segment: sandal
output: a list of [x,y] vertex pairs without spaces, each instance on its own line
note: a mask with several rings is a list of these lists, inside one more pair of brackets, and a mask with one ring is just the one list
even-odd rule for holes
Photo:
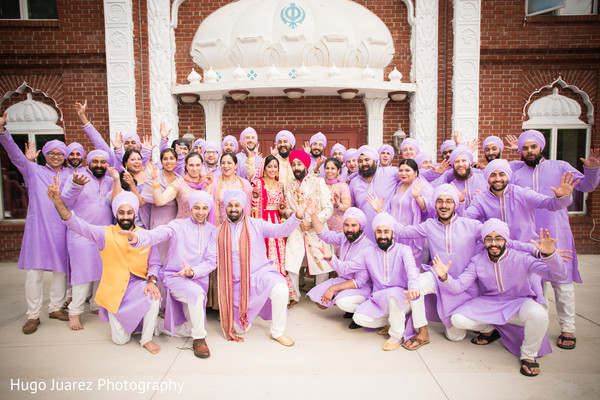
[[[423,340],[419,338],[415,337],[406,341],[406,342],[401,346],[407,350],[412,351],[416,350],[425,345],[430,343],[430,341],[426,339],[427,340]],[[415,347],[406,347],[416,342],[417,343],[419,344]]]
[[[471,340],[471,344],[472,343],[476,345],[487,345],[499,339],[500,339],[500,335],[498,331],[494,330],[490,335],[485,335],[481,333],[476,337]],[[478,343],[478,342],[484,340],[488,342],[486,343]]]
[[[571,350],[575,348],[576,346],[576,338],[574,337],[568,337],[562,335],[562,334],[557,338],[559,339],[563,342],[559,344],[557,341],[557,346],[560,348],[568,350]],[[571,345],[566,345],[565,346],[564,341],[571,341],[574,343]]]
[[524,369],[525,365],[531,372],[532,368],[539,368],[539,363],[535,362],[529,362],[525,360],[521,360],[521,364],[520,373],[525,376],[529,377],[533,377],[538,376],[539,372],[535,374],[528,372]]

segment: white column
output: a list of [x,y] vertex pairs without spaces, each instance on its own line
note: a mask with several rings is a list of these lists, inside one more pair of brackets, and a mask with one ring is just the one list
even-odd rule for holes
[[376,95],[367,93],[363,98],[363,102],[365,105],[367,113],[368,129],[368,145],[377,150],[383,143],[383,119],[385,107],[389,100],[389,96],[382,97],[380,93]]
[[414,41],[414,51],[416,55],[414,59],[414,78],[417,85],[417,89],[414,95],[410,96],[410,136],[419,142],[422,150],[429,152],[435,158],[437,153],[436,146],[437,141],[438,71],[438,0],[416,0],[415,28],[412,37]]
[[453,129],[463,132],[464,140],[469,141],[478,137],[479,84],[480,42],[481,0],[454,0],[454,8],[453,29],[454,33],[453,72],[452,86],[453,92],[453,104],[452,125]]
[[203,106],[205,114],[206,140],[210,140],[220,144],[222,135],[222,114],[226,99],[224,95],[205,95],[200,97],[199,103]]
[[133,45],[133,33],[132,4],[131,0],[104,0],[105,36],[107,75],[109,126],[111,137],[118,131],[129,132],[135,132],[137,128],[136,106],[135,99],[135,65]]

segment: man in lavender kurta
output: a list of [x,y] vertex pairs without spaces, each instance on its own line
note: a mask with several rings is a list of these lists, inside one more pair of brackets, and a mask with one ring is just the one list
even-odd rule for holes
[[[323,178],[325,177],[324,166],[325,156],[322,155],[327,145],[327,141],[326,137],[323,133],[319,132],[310,137],[309,141],[310,155],[311,163],[309,169],[310,173]],[[320,167],[317,170],[317,165]]]
[[[368,221],[372,221],[376,214],[368,202],[367,197],[374,194],[383,201],[384,210],[390,212],[389,204],[396,190],[399,181],[398,176],[397,168],[378,168],[379,157],[377,152],[369,146],[363,146],[356,151],[359,168],[359,175],[354,178],[349,184],[352,200],[352,205],[362,210],[366,216]],[[364,232],[369,240],[374,240],[374,233],[369,223],[364,228]]]
[[161,296],[157,284],[158,268],[148,267],[149,259],[154,258],[153,265],[160,265],[159,252],[154,248],[132,248],[122,231],[139,231],[141,228],[135,226],[135,216],[139,208],[138,198],[130,192],[124,191],[115,196],[111,206],[117,225],[104,226],[92,225],[68,210],[61,198],[60,191],[56,183],[48,187],[47,193],[54,205],[65,225],[72,230],[94,242],[99,250],[102,258],[102,276],[95,300],[101,306],[100,317],[104,322],[109,322],[113,342],[121,346],[129,342],[132,332],[139,330],[140,326],[142,332],[140,344],[153,354],[157,354],[161,348],[152,339],[159,309]]
[[274,267],[266,255],[265,238],[286,237],[299,225],[307,208],[312,206],[312,200],[307,200],[296,207],[296,213],[281,224],[273,224],[260,219],[249,218],[243,211],[247,198],[243,191],[230,189],[224,192],[223,200],[226,205],[227,220],[219,227],[217,233],[210,238],[207,249],[207,255],[200,264],[191,267],[196,275],[206,276],[217,267],[218,281],[219,310],[222,330],[227,340],[240,342],[244,340],[240,336],[249,329],[253,320],[259,315],[264,319],[272,319],[270,330],[270,337],[285,346],[291,346],[296,342],[284,334],[287,316],[288,288],[285,279]]
[[[306,294],[312,301],[325,307],[330,307],[334,304],[346,313],[343,318],[351,318],[357,306],[370,297],[372,284],[367,270],[364,265],[358,264],[356,269],[352,269],[346,262],[360,257],[365,253],[370,254],[374,251],[372,242],[366,239],[363,228],[367,223],[366,217],[362,211],[355,207],[349,207],[343,215],[343,233],[326,230],[316,214],[310,215],[315,231],[320,239],[326,243],[340,247],[340,258],[332,257],[330,264],[337,273],[338,277],[330,279],[316,286]],[[353,329],[360,327],[353,320],[349,327]]]
[[[367,255],[363,251],[361,259],[351,261],[351,263],[364,263],[372,280],[373,289],[370,297],[356,308],[353,319],[357,324],[369,328],[380,328],[390,323],[389,333],[390,337],[383,345],[383,350],[389,351],[398,349],[403,341],[405,326],[405,315],[412,309],[411,304],[407,300],[407,294],[414,298],[419,297],[419,270],[416,265],[410,248],[394,241],[394,235],[392,229],[393,219],[388,213],[381,213],[374,218],[371,225],[377,243]],[[413,323],[417,328],[427,324],[424,309],[420,316],[413,313]]]
[[236,155],[238,159],[237,175],[242,178],[250,180],[253,177],[255,172],[259,167],[263,159],[258,153],[258,138],[256,130],[251,127],[247,127],[240,133],[240,146],[243,150]]
[[500,138],[496,136],[488,136],[484,141],[482,147],[483,152],[486,159],[488,163],[495,159],[502,159],[502,153],[504,149],[504,144]]
[[0,118],[0,143],[6,151],[11,161],[19,170],[23,176],[27,187],[29,200],[24,234],[17,268],[27,270],[25,290],[27,302],[27,321],[23,327],[23,333],[28,334],[35,332],[40,322],[40,316],[43,300],[43,271],[53,271],[50,293],[49,317],[67,321],[69,316],[61,308],[65,300],[67,263],[66,230],[52,204],[45,193],[49,184],[56,178],[62,187],[69,177],[69,172],[63,166],[66,155],[66,147],[64,143],[57,140],[48,141],[41,150],[47,163],[43,166],[29,161],[16,144],[10,134],[4,127],[6,122],[7,112]]
[[221,149],[219,145],[212,141],[204,141],[202,148],[202,154],[204,161],[202,172],[202,176],[210,172],[214,175],[221,175],[220,162],[221,153]]
[[[512,184],[530,188],[547,196],[553,196],[550,187],[558,182],[564,173],[573,173],[575,179],[580,182],[574,188],[581,192],[593,192],[600,182],[600,152],[592,149],[587,160],[582,158],[584,172],[583,174],[564,161],[556,160],[547,160],[541,155],[545,145],[545,139],[542,133],[531,130],[522,133],[518,139],[518,148],[522,161],[510,162],[513,170]],[[564,209],[554,212],[539,208],[535,213],[535,229],[546,228],[558,239],[557,247],[561,249],[572,250],[574,259],[568,264],[566,279],[555,280],[551,283],[555,293],[557,312],[561,329],[561,333],[557,343],[559,347],[566,349],[575,349],[575,296],[573,282],[582,282],[578,269],[578,264],[573,235],[570,228],[568,211]]]
[[207,358],[211,355],[206,340],[205,314],[206,294],[208,290],[208,274],[203,274],[198,270],[191,267],[200,265],[207,260],[208,246],[212,236],[216,233],[216,227],[207,221],[208,214],[214,205],[213,196],[203,191],[196,191],[189,196],[190,217],[185,219],[176,219],[167,224],[148,231],[128,232],[127,236],[130,244],[135,247],[144,247],[153,246],[168,240],[169,248],[164,266],[159,272],[161,280],[166,289],[166,300],[164,326],[173,335],[193,337],[194,356],[201,358]]
[[473,162],[473,155],[470,149],[463,145],[458,145],[452,152],[449,157],[449,162],[452,168],[446,172],[431,184],[435,187],[447,183],[453,184],[464,197],[465,208],[470,206],[473,200],[476,195],[487,190],[487,183],[482,171],[476,168],[472,168],[471,165]]
[[[87,167],[78,174],[73,174],[71,179],[67,180],[62,191],[62,198],[66,206],[78,216],[93,225],[107,226],[112,223],[112,214],[108,196],[112,189],[113,179],[107,174],[109,155],[103,150],[93,150],[87,156]],[[102,261],[97,245],[92,241],[80,235],[70,229],[67,233],[67,245],[69,260],[69,282],[72,287],[72,299],[68,307],[70,328],[74,330],[84,329],[81,320],[81,314],[83,314],[85,302],[92,286],[94,295],[102,274]],[[90,304],[90,311],[98,310],[98,305],[92,300]]]
[[481,235],[487,251],[480,253],[473,258],[465,271],[456,278],[448,274],[449,265],[442,262],[438,256],[434,261],[434,268],[442,283],[452,293],[459,293],[470,287],[476,282],[480,294],[454,310],[451,321],[457,327],[481,332],[475,343],[481,338],[489,343],[493,340],[494,326],[515,325],[525,327],[503,335],[503,340],[508,349],[522,360],[520,371],[525,376],[536,376],[540,373],[539,364],[535,362],[535,357],[543,355],[551,351],[545,334],[548,326],[548,312],[542,305],[545,301],[541,289],[533,275],[538,275],[547,280],[563,280],[566,275],[566,268],[554,246],[554,241],[546,229],[545,236],[540,232],[540,243],[536,246],[542,255],[542,260],[537,259],[526,253],[517,251],[505,245],[510,235],[507,224],[493,217],[482,226]]
[[66,168],[72,173],[74,172],[79,173],[80,169],[84,169],[83,160],[86,156],[86,152],[81,144],[77,142],[71,142],[67,147],[67,164]]

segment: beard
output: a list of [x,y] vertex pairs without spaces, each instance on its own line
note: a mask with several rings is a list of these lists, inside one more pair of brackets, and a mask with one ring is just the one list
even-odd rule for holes
[[535,156],[535,158],[531,160],[526,159],[523,155],[522,158],[522,159],[527,166],[534,168],[538,165],[542,157],[542,156],[541,152],[539,155]]
[[501,192],[502,191],[507,187],[508,183],[508,180],[506,183],[502,182],[499,182],[503,185],[499,188],[497,188],[495,184],[490,185],[493,191]]
[[[489,258],[496,258],[501,256],[505,253],[506,249],[506,242],[502,247],[500,246],[493,245],[487,248],[487,250]],[[495,249],[499,249],[501,250],[499,254],[496,256],[489,251],[495,248]]]
[[318,158],[322,155],[323,151],[315,148],[310,150],[310,153],[313,158]]
[[129,219],[125,218],[123,219],[118,219],[117,222],[118,226],[123,230],[129,231],[134,225],[134,219]]
[[305,168],[302,170],[293,170],[293,174],[295,178],[299,181],[300,181],[305,177],[307,173],[307,169]]
[[495,154],[485,155],[485,157],[488,163],[494,160],[495,159],[500,159],[501,157],[501,153],[497,153],[499,154]]
[[256,149],[257,145],[258,144],[255,144],[252,146],[248,144],[247,145],[247,149],[251,152],[252,152]]
[[291,147],[283,146],[279,146],[278,148],[278,152],[281,157],[284,158],[288,158],[289,155],[291,151]]
[[376,239],[378,246],[381,250],[386,251],[387,251],[389,247],[393,244],[393,237],[389,239],[385,238],[382,238]]
[[67,159],[68,164],[72,167],[75,168],[76,168],[81,165],[82,161],[81,159]]
[[446,217],[442,217],[439,212],[439,211],[444,212],[449,211],[449,209],[440,209],[438,212],[438,219],[441,221],[446,221],[450,220],[454,215],[454,212],[451,213],[450,216]]
[[94,177],[95,177],[98,179],[102,178],[106,173],[106,169],[101,167],[96,167],[90,169]]
[[360,230],[356,232],[344,232],[344,234],[347,239],[350,243],[352,243],[358,239],[362,234],[363,232],[364,231]]
[[366,165],[359,169],[359,174],[364,178],[368,178],[373,177],[377,169],[377,166],[374,162],[372,166],[370,166]]
[[453,174],[456,179],[461,181],[465,181],[470,177],[471,173],[471,168],[469,167],[464,174],[460,174],[455,170],[453,170]]
[[234,211],[227,213],[227,215],[231,222],[236,222],[239,220],[240,220],[242,213],[236,212],[237,211]]

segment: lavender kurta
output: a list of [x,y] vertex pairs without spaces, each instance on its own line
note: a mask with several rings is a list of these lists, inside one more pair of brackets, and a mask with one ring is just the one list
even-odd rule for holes
[[472,203],[464,212],[465,217],[480,220],[482,223],[491,218],[496,218],[508,224],[511,239],[526,242],[539,236],[535,228],[535,213],[537,209],[544,209],[554,211],[568,207],[572,201],[572,195],[556,198],[552,191],[552,196],[543,195],[525,187],[508,184],[502,196],[498,197],[489,190],[481,193],[474,198]]
[[[444,285],[452,293],[459,293],[472,286],[475,281],[480,294],[456,309],[454,313],[464,315],[472,319],[501,327],[507,324],[529,298],[541,304],[546,304],[539,277],[548,280],[563,280],[566,276],[566,267],[556,251],[551,257],[543,260],[537,259],[526,253],[507,248],[506,252],[495,262],[490,261],[487,251],[477,254],[472,260],[464,272],[457,278],[450,276]],[[523,340],[523,328],[505,331],[500,330],[504,343],[513,354],[520,356],[519,348]],[[552,352],[546,338],[538,354],[539,356]]]
[[[236,156],[238,160],[238,164],[236,172],[237,176],[248,180],[252,180],[253,176],[248,177],[247,174],[245,165],[247,158],[246,154],[243,152],[239,152]],[[255,154],[254,159],[254,172],[258,169],[263,160],[264,159],[257,154]]]
[[[513,173],[511,182],[515,185],[531,188],[537,192],[549,196],[555,195],[549,188],[557,186],[563,174],[570,172],[574,174],[574,178],[580,180],[575,189],[584,192],[591,192],[597,187],[600,181],[600,169],[592,169],[584,168],[584,174],[578,171],[568,163],[563,161],[542,159],[535,168],[531,168],[521,161],[510,162]],[[537,232],[541,227],[549,230],[553,237],[558,239],[556,248],[573,251],[573,260],[569,261],[566,278],[560,281],[561,283],[582,282],[578,269],[578,264],[573,235],[570,227],[567,209],[553,212],[539,208],[535,213],[535,226]]]
[[431,184],[435,187],[445,183],[452,184],[453,182],[460,194],[466,189],[464,200],[465,206],[466,207],[470,206],[478,192],[477,191],[482,193],[488,190],[488,184],[482,171],[471,167],[471,174],[466,181],[455,179],[453,168],[447,171],[439,178]]
[[[265,244],[265,238],[276,238],[288,236],[302,222],[293,215],[282,224],[273,224],[260,219],[243,216],[248,219],[248,232],[250,244],[250,274],[248,308],[247,319],[250,324],[258,314],[265,320],[271,319],[270,295],[273,287],[280,282],[287,286],[285,279],[275,268],[272,261],[268,259]],[[240,278],[240,262],[238,248],[239,241],[242,229],[242,220],[237,223],[230,223],[232,247],[233,298],[234,310],[234,321],[239,322]],[[196,275],[206,276],[217,267],[217,234],[213,234],[209,240],[206,256],[201,264],[192,267]]]
[[[184,154],[178,154],[177,157],[177,164],[175,168],[174,167],[174,172],[178,175],[182,176],[185,172],[185,156],[182,155]],[[159,154],[168,147],[168,140],[162,139],[159,143]],[[163,168],[161,163],[157,163],[157,166],[161,169]]]
[[[78,216],[93,225],[106,226],[111,224],[113,216],[110,203],[108,201],[108,195],[111,191],[114,180],[107,174],[99,180],[92,174],[88,167],[78,172],[90,180],[83,186],[76,185],[72,179],[68,179],[61,193],[62,198],[66,206]],[[69,277],[71,286],[100,280],[102,273],[102,261],[97,244],[71,230],[67,234],[67,246],[69,262]]]
[[[330,264],[339,276],[328,280],[316,286],[309,291],[306,295],[313,301],[321,304],[321,300],[323,295],[331,286],[345,282],[349,280],[354,280],[357,289],[347,289],[337,293],[333,298],[336,299],[351,296],[362,296],[366,299],[370,296],[372,284],[368,272],[363,264],[357,264],[349,265],[346,261],[362,258],[361,254],[369,254],[374,251],[372,242],[367,239],[364,233],[357,239],[353,242],[348,241],[343,233],[336,232],[327,230],[323,230],[318,236],[323,242],[340,247],[340,255],[339,260],[334,256]],[[334,302],[329,301],[323,306],[331,307]]]
[[63,273],[67,273],[67,231],[58,214],[52,202],[47,195],[48,186],[54,183],[54,177],[58,178],[59,185],[62,190],[66,181],[70,178],[69,171],[64,167],[57,173],[47,165],[42,166],[28,160],[7,131],[5,135],[0,133],[0,142],[6,151],[11,161],[19,170],[23,176],[28,192],[29,199],[25,227],[18,264],[19,269],[45,270]]
[[195,274],[193,278],[184,277],[173,275],[182,269],[184,259],[188,265],[199,265],[204,261],[207,254],[207,248],[212,235],[216,234],[216,227],[208,222],[202,225],[190,218],[172,220],[168,225],[163,225],[149,231],[137,231],[138,242],[134,247],[145,247],[157,245],[162,242],[168,244],[168,250],[164,266],[159,272],[160,278],[167,290],[165,308],[165,327],[174,334],[176,326],[183,324],[186,320],[182,303],[172,297],[171,290],[184,298],[191,304],[195,304],[200,295],[204,295],[206,301],[206,294],[208,290],[208,275]]

